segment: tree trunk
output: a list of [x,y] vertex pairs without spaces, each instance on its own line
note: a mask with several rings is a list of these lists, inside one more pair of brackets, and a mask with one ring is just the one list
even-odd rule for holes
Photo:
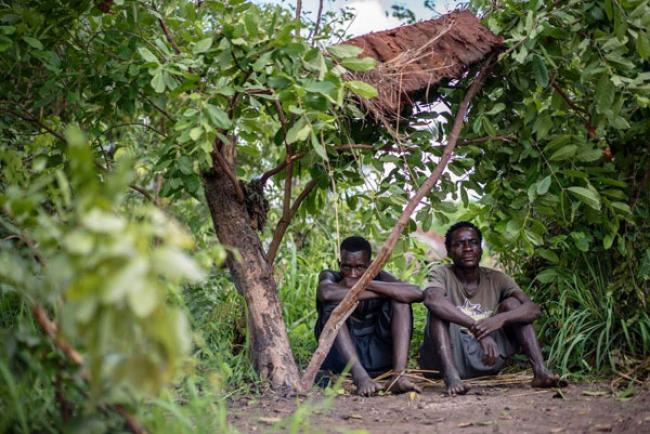
[[232,275],[236,288],[246,299],[249,340],[253,365],[263,381],[268,382],[273,389],[282,393],[291,392],[299,382],[299,373],[290,347],[271,266],[265,260],[258,234],[252,227],[246,205],[238,201],[232,181],[221,171],[213,170],[203,178],[206,197],[217,236],[220,243],[226,246],[236,248],[240,256],[239,260],[234,254],[229,254],[226,263]]

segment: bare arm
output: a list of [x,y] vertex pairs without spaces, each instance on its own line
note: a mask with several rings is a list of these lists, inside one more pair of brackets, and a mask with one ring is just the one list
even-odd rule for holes
[[[336,275],[330,271],[322,271],[319,277],[319,284],[317,290],[317,296],[318,300],[325,303],[332,302],[340,302],[347,294],[352,286],[345,286],[344,281],[338,282],[336,280]],[[375,298],[380,298],[384,297],[380,294],[372,291],[365,290],[359,295],[359,300],[363,300]]]
[[428,287],[424,292],[424,304],[436,317],[444,321],[451,322],[470,329],[475,326],[476,321],[467,315],[465,314],[452,303],[447,296],[446,290],[438,287]]
[[516,290],[509,296],[518,300],[521,304],[514,309],[498,313],[489,318],[482,320],[470,329],[479,341],[491,333],[507,325],[517,323],[531,323],[540,316],[541,312],[540,308],[534,303],[530,299],[522,290]]
[[424,294],[417,285],[414,285],[407,282],[400,281],[389,273],[383,272],[382,280],[374,280],[370,281],[366,289],[394,300],[403,303],[408,303],[421,302],[424,298]]

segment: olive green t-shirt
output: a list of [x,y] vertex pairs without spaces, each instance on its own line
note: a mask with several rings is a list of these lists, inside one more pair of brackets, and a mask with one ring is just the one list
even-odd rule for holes
[[516,290],[521,290],[514,280],[500,271],[485,267],[479,267],[479,289],[473,297],[469,297],[463,285],[454,273],[452,264],[439,265],[431,271],[428,277],[427,287],[437,287],[445,290],[452,303],[465,314],[477,321],[492,316],[501,301],[510,296]]

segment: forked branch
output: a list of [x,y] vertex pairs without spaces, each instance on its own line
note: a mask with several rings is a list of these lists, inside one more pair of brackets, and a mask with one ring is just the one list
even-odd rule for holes
[[307,184],[303,190],[294,202],[289,211],[285,216],[284,212],[278,223],[274,232],[273,237],[266,256],[267,262],[272,265],[283,237],[291,221],[297,212],[301,204],[304,200],[318,184],[318,180],[312,179]]
[[410,217],[419,203],[431,190],[437,183],[453,154],[471,100],[478,92],[496,56],[494,52],[484,63],[464,97],[459,107],[442,156],[433,172],[410,199],[386,241],[379,251],[376,257],[356,284],[349,291],[330,316],[320,336],[317,348],[304,372],[297,389],[299,393],[304,393],[310,389],[313,384],[316,374],[332,345],[341,326],[358,304],[358,297],[370,281],[379,271],[389,258],[391,253]]

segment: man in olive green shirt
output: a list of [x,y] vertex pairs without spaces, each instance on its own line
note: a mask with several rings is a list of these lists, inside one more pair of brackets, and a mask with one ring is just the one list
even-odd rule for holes
[[531,301],[511,278],[499,271],[480,266],[482,234],[476,226],[468,222],[458,222],[449,229],[445,238],[448,255],[454,263],[450,265],[441,265],[432,271],[425,294],[424,302],[429,312],[424,341],[420,349],[420,366],[424,369],[434,369],[441,370],[449,395],[464,394],[468,390],[462,379],[498,373],[507,358],[515,353],[519,346],[528,357],[535,372],[532,387],[555,387],[567,384],[546,368],[532,323],[540,314],[540,308]]

